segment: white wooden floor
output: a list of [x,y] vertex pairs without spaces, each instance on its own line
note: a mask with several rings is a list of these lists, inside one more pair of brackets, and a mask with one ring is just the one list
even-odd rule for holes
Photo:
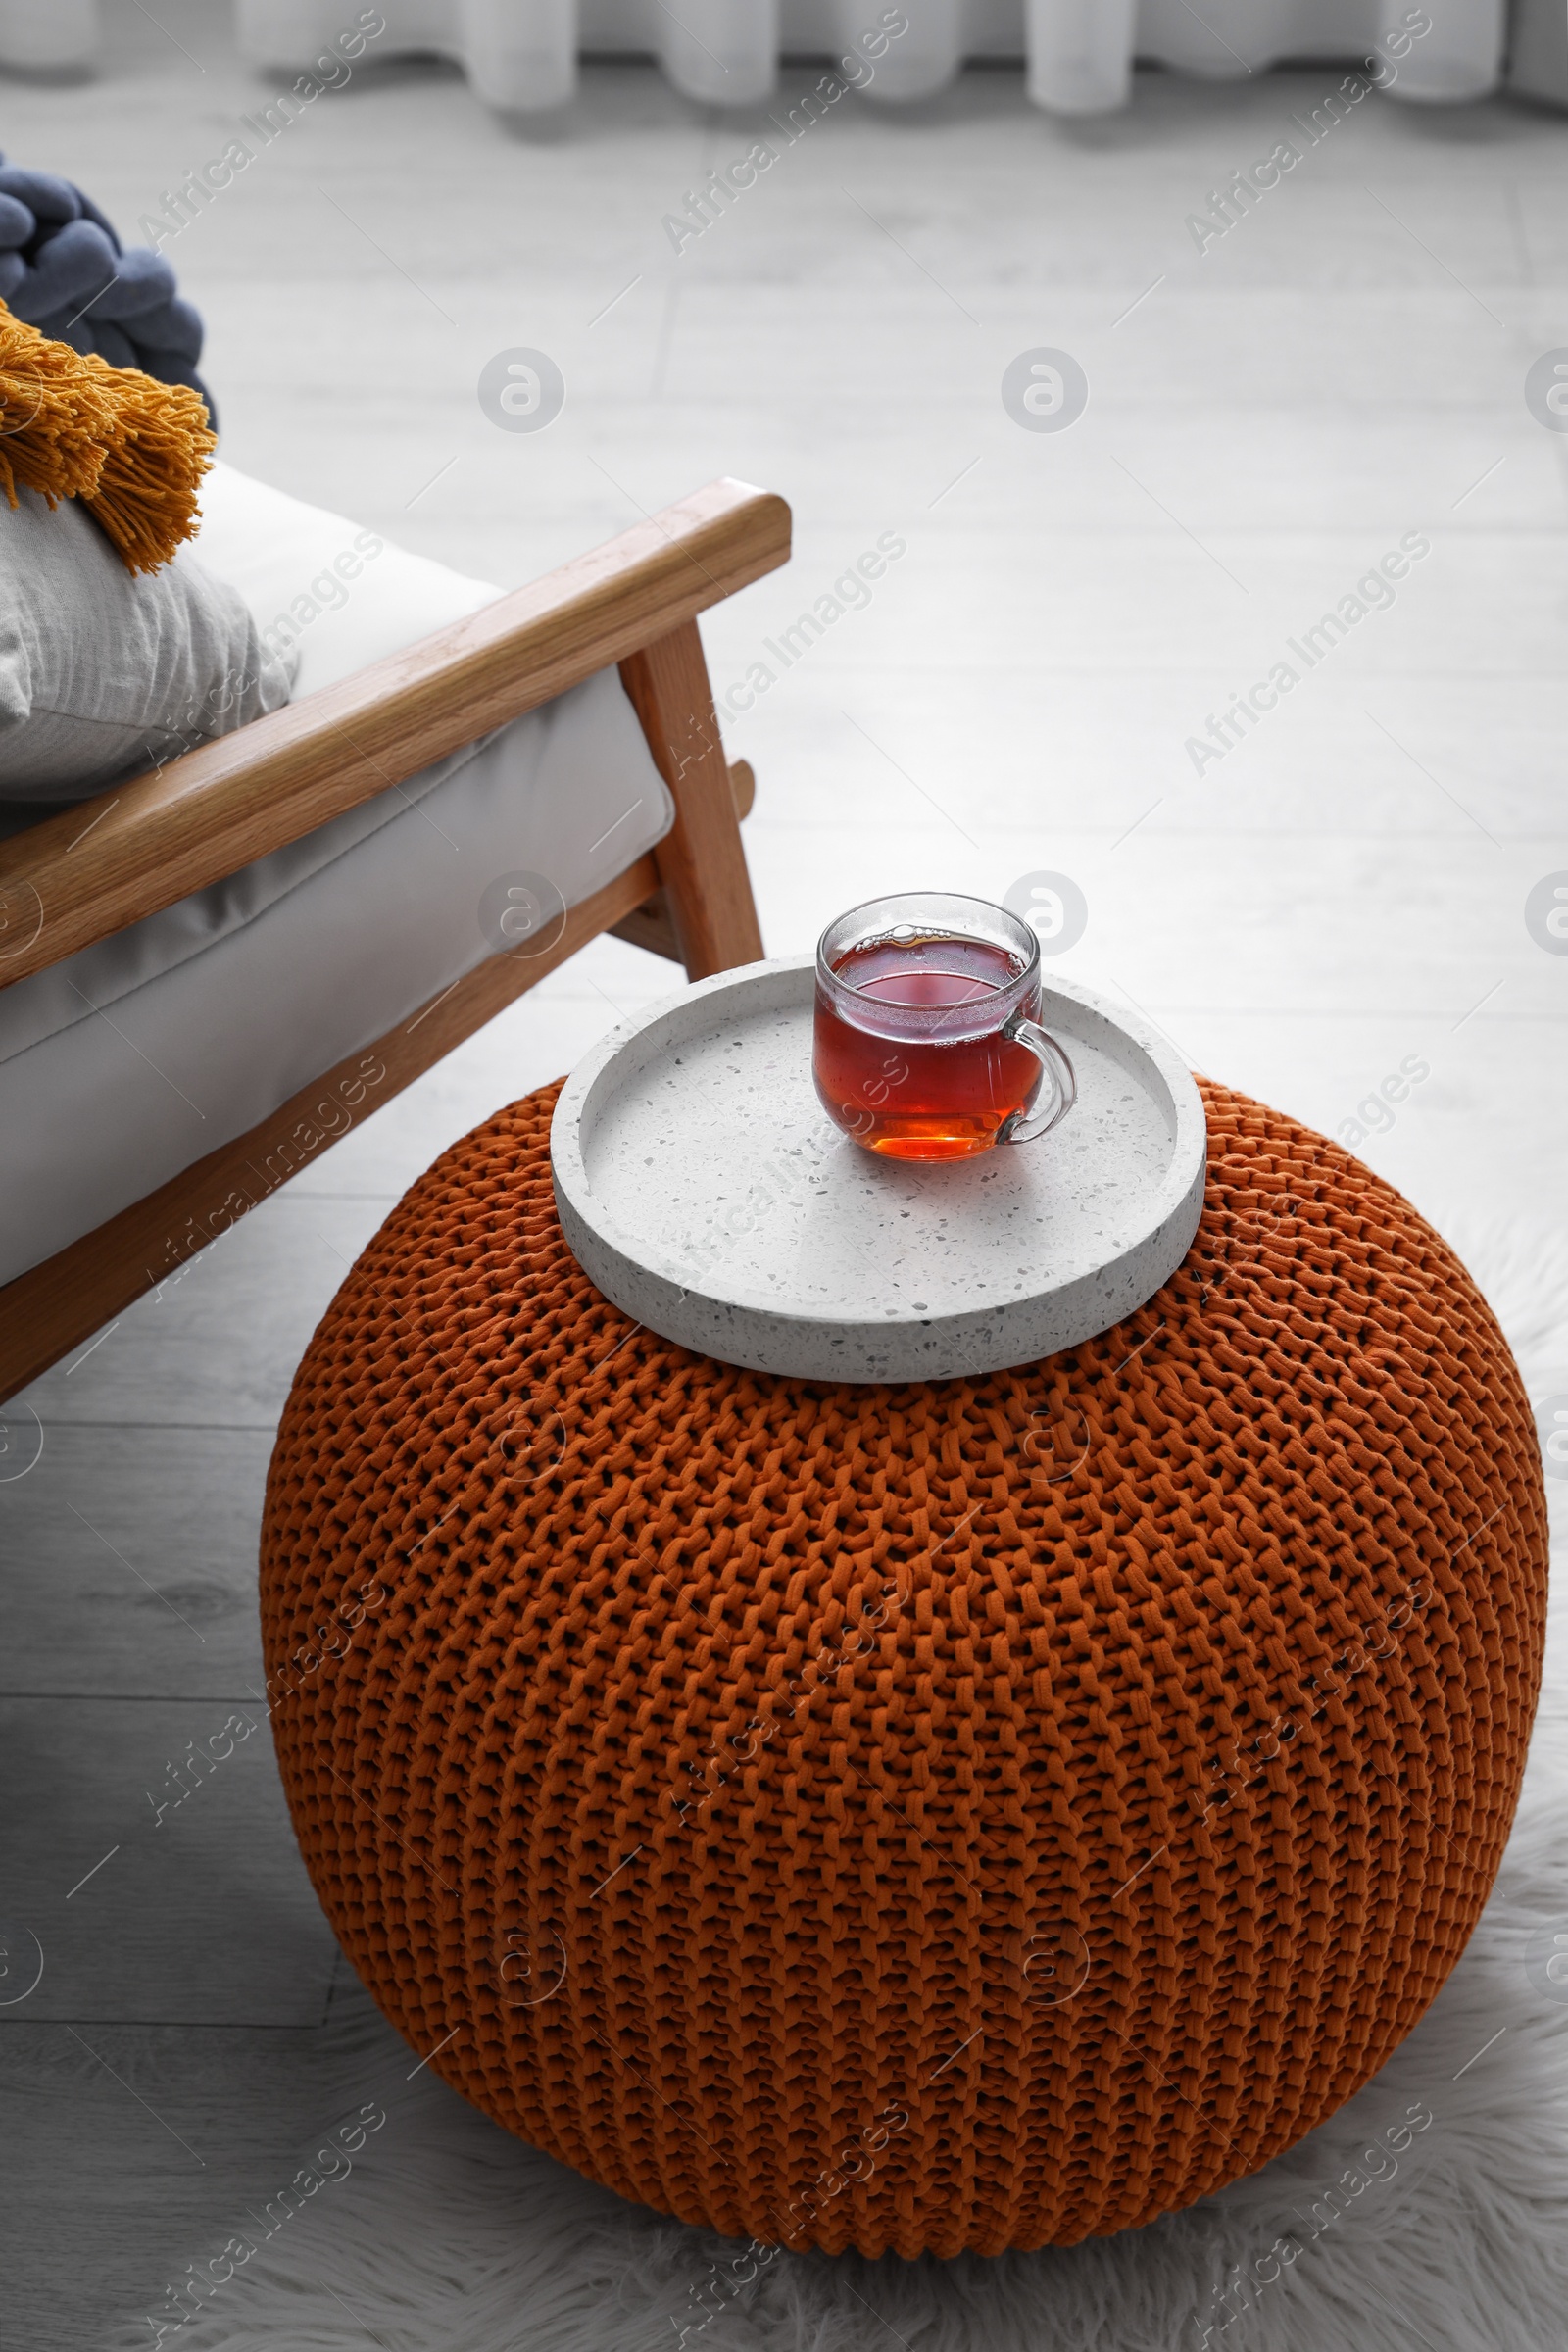
[[[211,330],[206,361],[233,463],[501,583],[517,583],[722,469],[782,490],[798,517],[795,565],[725,608],[707,633],[720,689],[885,532],[907,544],[883,580],[730,730],[760,779],[749,845],[769,949],[798,950],[854,898],[932,879],[996,898],[1027,873],[1065,870],[1088,896],[1089,927],[1062,968],[1147,1007],[1199,1066],[1335,1131],[1407,1055],[1431,1069],[1365,1155],[1454,1231],[1494,1211],[1542,1236],[1568,1208],[1568,965],[1526,932],[1526,893],[1568,861],[1564,440],[1526,411],[1526,368],[1568,338],[1568,123],[1507,105],[1424,115],[1373,97],[1201,258],[1184,224],[1220,177],[1273,146],[1333,85],[1325,69],[1212,89],[1146,75],[1127,118],[1070,125],[1028,108],[1015,73],[972,72],[939,103],[894,114],[847,100],[677,259],[661,218],[768,125],[702,117],[643,67],[591,67],[569,117],[521,129],[491,120],[444,67],[367,67],[268,150],[170,249]],[[28,1396],[43,1437],[36,1467],[0,1485],[6,1578],[3,2038],[3,2209],[14,2232],[7,2352],[100,2345],[291,2172],[359,2083],[401,2080],[405,2056],[345,1975],[293,1851],[260,1711],[253,1551],[270,1439],[298,1354],[356,1250],[434,1152],[495,1105],[566,1067],[622,1007],[664,991],[670,968],[601,942]],[[230,55],[226,6],[110,0],[111,57],[90,83],[0,82],[0,146],[82,181],[126,232],[268,93]],[[1410,532],[1431,552],[1242,746],[1196,776],[1184,744]],[[568,401],[548,432],[504,435],[479,411],[475,379],[494,352],[522,344],[556,357]],[[1065,433],[1024,432],[999,398],[1006,363],[1034,347],[1066,348],[1089,374],[1089,411]],[[178,1810],[154,1818],[185,1748],[235,1715],[259,1728]]]

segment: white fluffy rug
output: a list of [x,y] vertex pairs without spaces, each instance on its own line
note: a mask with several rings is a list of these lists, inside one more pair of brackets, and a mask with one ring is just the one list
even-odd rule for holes
[[[1065,2250],[948,2263],[785,2255],[726,2295],[740,2246],[627,2206],[492,2128],[405,2057],[381,2023],[362,2013],[335,2053],[345,2118],[367,2099],[387,2113],[344,2176],[326,2183],[193,2316],[160,2339],[189,2352],[1561,2352],[1568,2339],[1568,1624],[1557,1608],[1524,1798],[1496,1893],[1443,1995],[1378,2078],[1350,2104],[1265,2171],[1148,2230]],[[1568,1390],[1568,1248],[1542,1233],[1466,1231],[1457,1219],[1446,1227],[1487,1290],[1516,1348],[1534,1398]],[[1552,1481],[1560,1560],[1568,1482]],[[248,2247],[260,2234],[251,2217],[236,2211],[233,2230]],[[1297,2249],[1286,2261],[1268,2254],[1281,2238]],[[148,2345],[141,2319],[123,2342]]]

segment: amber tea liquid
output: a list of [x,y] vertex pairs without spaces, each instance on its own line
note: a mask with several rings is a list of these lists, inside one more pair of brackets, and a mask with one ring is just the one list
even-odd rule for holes
[[[1006,1121],[1030,1108],[1041,1086],[1041,1066],[1033,1052],[1000,1034],[1002,1001],[1024,967],[1000,945],[967,935],[906,933],[854,945],[830,965],[842,993],[836,1005],[818,985],[815,1013],[813,1076],[824,1109],[863,1147],[889,1157],[911,1160],[950,1160],[989,1151]],[[1030,1020],[1039,1018],[1038,989],[1020,1008]]]

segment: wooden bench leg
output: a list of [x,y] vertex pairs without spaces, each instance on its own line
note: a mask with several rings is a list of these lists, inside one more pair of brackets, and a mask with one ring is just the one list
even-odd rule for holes
[[[662,887],[622,920],[611,926],[612,935],[674,962],[685,962],[665,888]],[[729,776],[737,818],[743,822],[755,803],[755,776],[749,762],[743,760],[729,763]]]
[[654,852],[687,975],[695,980],[761,958],[763,950],[741,839],[734,793],[723,751],[698,627],[688,621],[618,664],[656,764],[676,802],[675,823]]

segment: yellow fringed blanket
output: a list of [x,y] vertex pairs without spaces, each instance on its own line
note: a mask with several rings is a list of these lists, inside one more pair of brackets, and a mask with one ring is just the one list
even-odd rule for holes
[[96,355],[83,356],[14,318],[0,302],[0,478],[10,507],[16,508],[18,483],[41,495],[52,509],[60,499],[80,498],[132,573],[156,570],[195,529],[199,486],[217,445],[202,398],[188,387],[166,384],[133,368],[115,368]]

